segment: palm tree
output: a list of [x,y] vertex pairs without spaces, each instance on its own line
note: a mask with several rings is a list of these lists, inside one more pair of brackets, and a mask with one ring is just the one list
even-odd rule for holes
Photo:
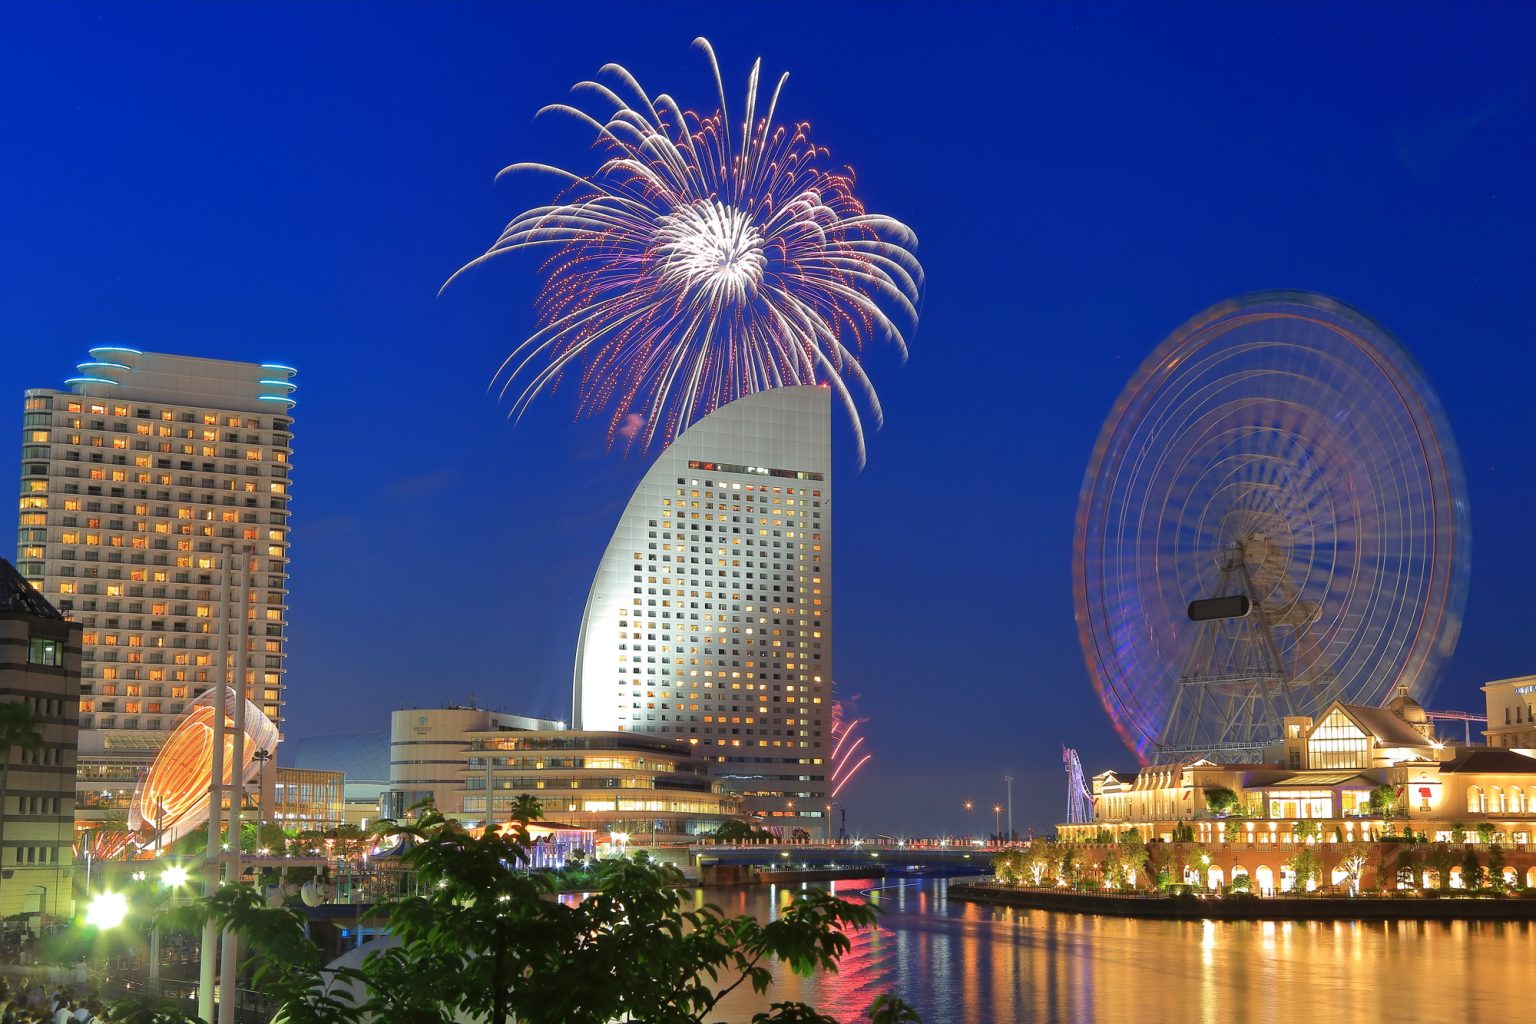
[[[8,797],[9,772],[11,756],[15,749],[34,750],[42,746],[44,741],[39,728],[42,722],[23,699],[0,701],[0,840],[5,836],[6,808]],[[3,845],[0,845],[0,864],[3,864]]]
[[535,797],[529,794],[520,794],[514,799],[511,811],[511,817],[516,820],[528,822],[544,818],[541,802]]

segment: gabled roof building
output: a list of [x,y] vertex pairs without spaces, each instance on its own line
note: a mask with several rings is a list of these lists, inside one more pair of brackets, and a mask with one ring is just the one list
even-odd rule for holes
[[1300,716],[1283,719],[1282,740],[1266,750],[1262,764],[1219,764],[1203,758],[1175,764],[1148,765],[1134,772],[1105,771],[1091,778],[1093,822],[1057,828],[1063,838],[1091,841],[1105,829],[1117,835],[1133,828],[1147,840],[1286,844],[1295,840],[1297,822],[1319,822],[1322,841],[1367,840],[1409,828],[1436,841],[1449,841],[1454,833],[1520,845],[1536,841],[1536,750],[1459,746],[1437,740],[1425,710],[1401,691],[1383,708],[1333,702],[1316,719]]

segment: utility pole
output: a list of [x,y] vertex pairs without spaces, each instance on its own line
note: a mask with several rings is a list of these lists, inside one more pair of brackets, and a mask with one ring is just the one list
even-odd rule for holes
[[1007,809],[1008,839],[1009,843],[1013,841],[1014,833],[1012,813],[1012,787],[1013,777],[1010,775],[1005,775],[1004,777],[1007,788]]
[[[220,571],[219,632],[213,691],[213,737],[211,761],[208,832],[203,891],[205,897],[213,895],[220,885],[222,804],[224,795],[225,692],[230,622],[229,565],[232,548],[224,546]],[[214,994],[218,945],[218,930],[211,918],[204,926],[199,964],[198,1017],[207,1023],[214,1020]]]
[[[249,668],[250,596],[253,577],[250,571],[251,552],[247,550],[240,555],[242,560],[238,579],[241,587],[236,637],[233,729],[230,774],[230,848],[227,858],[226,876],[231,884],[238,884],[241,876],[242,823],[243,819],[245,723],[247,699],[246,676]],[[219,1005],[218,1024],[233,1024],[237,1002],[239,945],[238,936],[232,929],[226,928],[223,935],[220,974],[221,999]]]

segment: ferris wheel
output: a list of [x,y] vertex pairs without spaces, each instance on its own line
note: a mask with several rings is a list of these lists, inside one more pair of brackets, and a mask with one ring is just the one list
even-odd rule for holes
[[1082,487],[1075,532],[1074,591],[1080,638],[1091,678],[1118,731],[1144,762],[1203,756],[1234,762],[1257,760],[1262,746],[1278,740],[1284,716],[1315,715],[1334,699],[1379,706],[1401,685],[1420,698],[1432,687],[1439,663],[1454,650],[1464,606],[1470,547],[1467,501],[1459,456],[1438,399],[1417,365],[1379,324],[1340,302],[1305,292],[1251,294],[1213,307],[1179,328],[1145,361],[1122,393],[1102,430]]

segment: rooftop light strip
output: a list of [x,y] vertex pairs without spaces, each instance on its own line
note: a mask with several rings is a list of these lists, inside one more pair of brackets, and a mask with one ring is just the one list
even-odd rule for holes
[[64,383],[68,385],[76,384],[97,383],[112,385],[117,385],[121,382],[109,379],[97,377],[77,377],[66,379]]

